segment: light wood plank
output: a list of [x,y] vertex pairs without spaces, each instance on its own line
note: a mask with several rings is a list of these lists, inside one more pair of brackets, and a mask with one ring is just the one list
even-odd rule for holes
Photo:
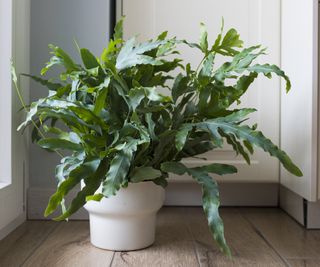
[[228,243],[232,251],[233,259],[231,260],[225,257],[219,250],[215,244],[210,234],[205,216],[201,208],[188,208],[186,220],[192,233],[197,245],[196,248],[198,255],[200,266],[229,266],[245,267],[254,266],[264,266],[268,267],[275,266],[285,266],[285,263],[281,259],[268,245],[254,230],[248,222],[238,213],[236,209],[222,209],[221,212],[225,225],[225,235]]
[[158,217],[156,241],[154,245],[143,250],[124,253],[101,250],[92,246],[89,240],[89,222],[77,222],[61,223],[38,221],[32,221],[24,224],[6,238],[0,242],[0,266],[12,267],[19,266],[63,266],[88,266],[92,267],[113,265],[117,267],[128,266],[191,266],[241,266],[286,266],[304,266],[311,267],[320,266],[320,231],[307,231],[280,210],[276,209],[222,209],[221,211],[225,224],[226,237],[234,256],[233,260],[227,259],[218,249],[210,235],[205,217],[201,208],[166,208],[161,209]]
[[280,254],[287,259],[294,258],[300,258],[304,259],[309,258],[316,258],[320,259],[320,230],[307,230],[282,211],[278,209],[242,209],[242,212],[248,219],[261,233]]
[[319,267],[320,265],[320,260],[318,259],[292,259],[288,261],[291,267]]
[[89,239],[89,223],[82,221],[73,221],[69,222],[62,222],[59,226],[46,240],[32,256],[27,260],[23,266],[33,267],[38,266],[44,266],[48,267],[50,266],[69,267],[73,266],[82,267],[96,267],[109,266],[113,256],[114,252],[99,249],[92,246]]
[[58,225],[54,222],[32,221],[28,221],[20,226],[7,237],[0,241],[0,266],[6,266],[11,267],[20,266],[41,244],[48,236]]
[[119,252],[116,253],[112,266],[113,267],[136,266],[143,267],[158,266],[169,267],[190,266],[188,267],[198,266],[194,245],[192,238],[184,220],[184,216],[185,208],[164,208],[159,213],[157,223],[156,241],[153,246],[143,250],[123,253]]

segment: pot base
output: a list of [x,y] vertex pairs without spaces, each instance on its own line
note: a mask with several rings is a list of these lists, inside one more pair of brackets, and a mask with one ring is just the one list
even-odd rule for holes
[[141,249],[151,246],[155,240],[155,232],[156,214],[146,214],[137,216],[109,218],[101,215],[90,214],[90,237],[92,245],[98,248],[115,251],[129,251]]
[[165,190],[161,187],[156,185],[152,182],[144,182],[133,184],[131,182],[127,188],[121,188],[116,195],[108,198],[103,198],[100,202],[90,201],[84,206],[89,211],[91,243],[95,246],[99,248],[116,251],[125,251],[136,250],[148,247],[154,243],[155,238],[156,218],[156,214],[163,204]]

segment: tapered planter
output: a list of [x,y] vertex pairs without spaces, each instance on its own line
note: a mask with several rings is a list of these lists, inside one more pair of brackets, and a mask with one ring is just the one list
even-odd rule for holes
[[91,243],[95,246],[104,249],[119,251],[125,251],[141,249],[152,245],[155,239],[156,218],[156,214],[163,204],[165,192],[163,188],[154,184],[153,182],[143,182],[139,183],[130,183],[127,188],[123,188],[118,191],[116,196],[102,199],[100,202],[90,201],[83,207],[89,212],[90,224],[90,233]]

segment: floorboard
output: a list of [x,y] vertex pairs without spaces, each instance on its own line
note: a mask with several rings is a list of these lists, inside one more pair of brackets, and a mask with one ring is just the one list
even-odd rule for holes
[[307,230],[281,210],[277,209],[257,209],[242,209],[241,212],[263,236],[280,255],[287,259],[316,259],[320,260],[320,230]]
[[33,254],[24,262],[23,267],[47,267],[51,266],[62,267],[74,267],[72,266],[81,267],[102,267],[109,266],[113,256],[114,252],[99,249],[92,246],[89,239],[89,223],[86,221],[73,221],[69,222],[62,222]]
[[213,241],[208,228],[206,219],[201,209],[197,208],[188,208],[186,215],[186,221],[188,222],[190,231],[191,231],[196,244],[196,248],[200,262],[200,266],[229,266],[244,267],[263,266],[267,267],[278,266],[286,266],[285,262],[280,258],[277,254],[256,232],[251,226],[236,209],[224,209],[221,211],[221,215],[224,221],[226,239],[231,249],[233,256],[232,260],[225,257],[219,250]]
[[137,266],[141,267],[158,266],[178,267],[187,266],[198,266],[193,240],[184,220],[185,208],[165,208],[160,213],[158,217],[156,236],[156,240],[154,245],[146,249],[137,251],[123,253],[117,252],[111,267]]
[[215,244],[208,229],[206,218],[201,208],[197,207],[165,207],[159,213],[157,223],[156,240],[154,245],[143,250],[128,252],[117,252],[102,250],[91,246],[89,238],[89,225],[87,221],[73,221],[60,223],[47,221],[29,221],[25,223],[0,242],[0,267],[15,267],[19,266],[30,267],[74,267],[98,267],[102,266],[123,267],[129,266],[146,267],[152,266],[175,267],[191,267],[195,266],[206,267],[217,266],[234,267],[247,267],[256,266],[260,267],[287,266],[298,267],[302,266],[311,267],[320,266],[320,230],[311,230],[307,231],[281,210],[264,208],[224,208],[220,210],[225,223],[226,238],[234,256],[230,260],[223,255]]
[[40,247],[45,240],[50,234],[58,225],[53,222],[35,221],[28,221],[20,226],[12,233],[4,239],[0,241],[0,266],[7,267],[11,267],[19,266],[35,251]]

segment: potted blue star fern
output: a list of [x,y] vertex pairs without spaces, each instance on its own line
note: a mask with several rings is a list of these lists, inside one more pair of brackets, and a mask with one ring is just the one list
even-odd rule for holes
[[[167,31],[152,40],[139,44],[135,38],[125,41],[122,36],[122,19],[116,26],[114,35],[100,57],[96,57],[87,48],[78,48],[83,63],[77,63],[60,47],[50,45],[52,57],[41,72],[42,77],[52,68],[58,66],[60,71],[56,80],[27,75],[48,88],[48,96],[37,100],[27,107],[27,117],[18,129],[33,126],[32,140],[44,149],[57,152],[61,157],[61,163],[56,167],[57,189],[50,199],[44,215],[50,215],[61,206],[61,214],[55,220],[65,220],[85,205],[90,214],[91,242],[98,247],[115,250],[132,250],[152,245],[154,238],[156,213],[163,203],[165,187],[170,174],[189,175],[203,188],[203,207],[213,237],[222,251],[227,255],[231,253],[224,236],[223,222],[219,215],[219,191],[215,176],[236,173],[237,169],[231,165],[215,163],[189,168],[181,162],[183,158],[195,157],[213,149],[220,148],[227,143],[249,163],[256,146],[279,160],[286,170],[297,176],[302,176],[301,172],[285,153],[254,126],[246,125],[246,119],[256,110],[252,108],[233,108],[260,74],[270,78],[276,74],[286,81],[286,90],[290,91],[290,80],[280,68],[274,65],[254,63],[256,59],[266,51],[258,45],[242,49],[243,44],[235,28],[220,33],[213,44],[209,46],[205,25],[201,24],[200,42],[196,43],[167,37]],[[186,45],[201,52],[204,56],[197,68],[193,69],[190,64],[184,64],[179,54],[179,45]],[[68,193],[80,184],[81,188],[70,204],[66,205],[64,200]],[[214,66],[216,55],[225,56],[226,62],[219,66]],[[159,89],[169,91],[166,95],[159,93]]]

